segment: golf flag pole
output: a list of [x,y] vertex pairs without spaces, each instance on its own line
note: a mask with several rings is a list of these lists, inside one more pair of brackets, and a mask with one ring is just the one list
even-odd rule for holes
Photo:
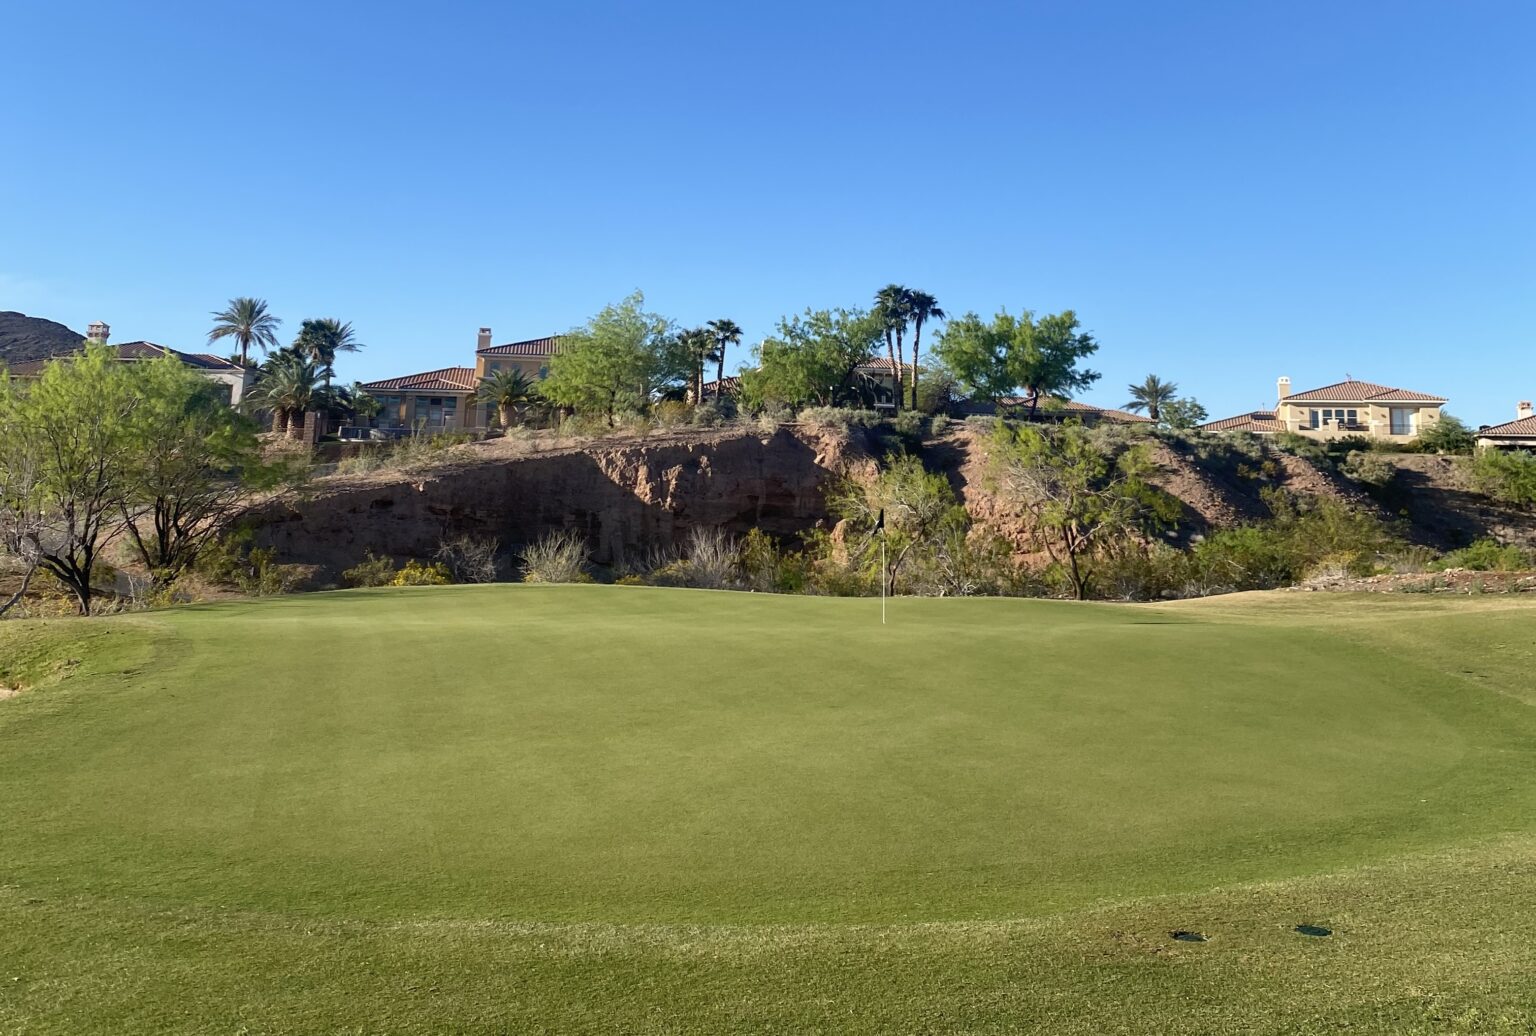
[[887,578],[886,561],[886,539],[884,513],[883,508],[878,513],[876,528],[880,535],[881,555],[880,571],[881,617],[882,624],[886,624],[886,582]]

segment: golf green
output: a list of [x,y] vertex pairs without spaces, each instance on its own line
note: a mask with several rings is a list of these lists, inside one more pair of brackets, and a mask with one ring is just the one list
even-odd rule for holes
[[[1528,966],[1530,950],[1453,968],[1398,929],[1372,929],[1396,948],[1320,982],[1303,964],[1363,936],[1343,904],[1396,916],[1417,902],[1517,927],[1536,922],[1531,900],[1478,906],[1466,880],[1488,889],[1530,863],[1536,819],[1536,608],[1514,599],[1272,594],[1145,607],[983,599],[893,601],[884,627],[873,601],[595,586],[482,586],[330,593],[95,620],[0,625],[0,682],[23,685],[0,715],[0,970],[0,1031],[1019,1031],[1160,1031],[1156,1012],[1112,1016],[1093,1006],[1094,952],[1108,977],[1128,944],[1161,966],[1182,960],[1204,990],[1179,1010],[1186,1031],[1293,1031],[1343,1017],[1439,1031],[1394,973],[1455,982],[1482,1023],[1529,1024],[1536,994],[1514,978],[1472,995],[1465,984]],[[1217,978],[1249,922],[1283,951],[1244,950],[1262,977]],[[983,984],[961,1009],[902,968]],[[1205,944],[1172,943],[1171,930],[1192,925],[1212,936]],[[1291,929],[1306,922],[1337,931],[1309,941]],[[497,958],[509,970],[470,979]]]

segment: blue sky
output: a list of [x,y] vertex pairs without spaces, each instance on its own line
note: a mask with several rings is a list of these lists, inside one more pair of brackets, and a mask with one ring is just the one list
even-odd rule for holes
[[688,324],[730,315],[757,341],[784,312],[865,303],[893,280],[932,292],[950,312],[1073,308],[1100,340],[1101,383],[1084,398],[1115,406],[1148,371],[1175,380],[1219,416],[1271,403],[1277,374],[1307,388],[1352,376],[1441,394],[1472,424],[1512,418],[1515,400],[1536,394],[1536,6],[1528,2],[792,3],[126,3],[11,0],[0,17],[9,45],[0,72],[0,305],[83,327],[95,318],[111,322],[115,336],[199,349],[212,311],[234,294],[265,296],[291,332],[309,315],[351,319],[369,347],[340,371],[364,379],[471,362],[476,327],[490,324],[499,342],[561,331],[638,287],[653,308]]

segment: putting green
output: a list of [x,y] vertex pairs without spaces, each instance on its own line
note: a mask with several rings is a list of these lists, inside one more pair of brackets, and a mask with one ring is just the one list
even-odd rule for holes
[[[171,916],[283,918],[283,925],[463,923],[650,926],[826,926],[869,925],[1017,923],[1254,883],[1301,881],[1529,834],[1536,821],[1536,720],[1530,678],[1536,611],[1517,602],[1277,594],[1148,607],[1005,600],[896,600],[884,628],[874,602],[637,588],[494,586],[346,592],[192,608],[118,619],[0,626],[0,658],[37,686],[0,705],[0,892],[79,902],[159,931]],[[35,952],[68,956],[34,933]]]

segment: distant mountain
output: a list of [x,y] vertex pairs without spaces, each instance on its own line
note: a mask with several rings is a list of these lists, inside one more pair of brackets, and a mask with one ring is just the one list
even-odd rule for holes
[[13,363],[28,360],[42,359],[79,350],[85,336],[57,322],[12,311],[0,311],[0,362]]

